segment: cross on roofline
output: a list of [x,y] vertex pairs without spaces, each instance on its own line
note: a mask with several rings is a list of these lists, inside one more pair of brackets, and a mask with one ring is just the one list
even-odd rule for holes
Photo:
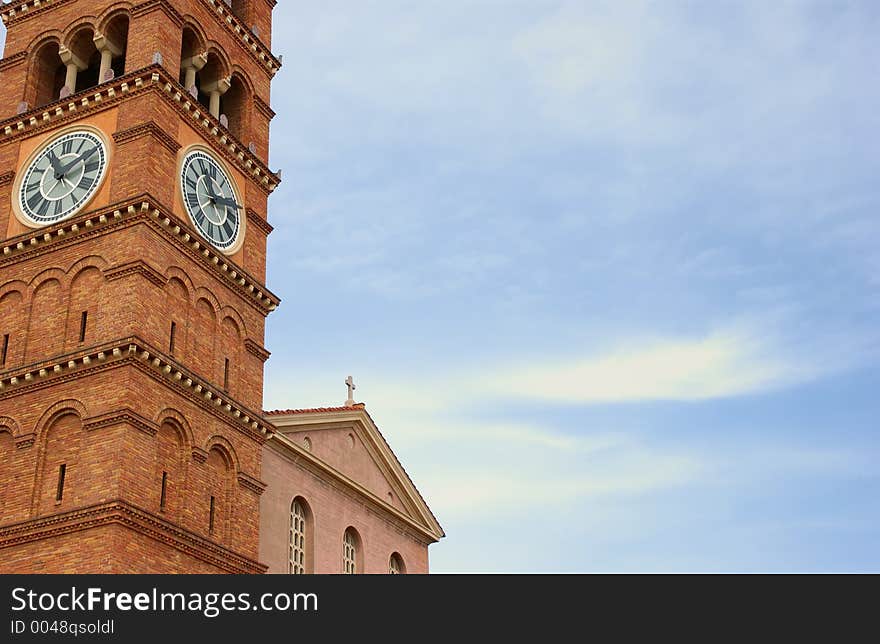
[[355,403],[353,396],[354,391],[356,388],[352,376],[348,376],[344,383],[347,385],[348,391],[348,397],[345,404],[346,407],[352,407]]

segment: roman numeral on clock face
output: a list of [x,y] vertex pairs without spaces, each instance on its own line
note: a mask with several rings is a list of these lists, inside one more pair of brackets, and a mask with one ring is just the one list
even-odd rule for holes
[[73,215],[86,205],[105,175],[107,155],[104,139],[86,127],[57,137],[38,150],[27,167],[22,169],[23,181],[17,201],[17,212],[32,223],[39,225],[56,222]]
[[227,249],[233,245],[239,233],[241,223],[239,210],[229,205],[232,201],[238,201],[233,184],[220,164],[203,151],[199,150],[190,153],[184,160],[181,170],[181,189],[186,207],[192,222],[201,235],[219,249]]

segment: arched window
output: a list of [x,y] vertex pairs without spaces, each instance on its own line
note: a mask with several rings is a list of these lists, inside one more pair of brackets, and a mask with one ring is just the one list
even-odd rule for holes
[[66,68],[59,55],[59,43],[50,41],[45,43],[37,49],[28,85],[28,90],[24,100],[33,108],[41,107],[58,99],[66,77]]
[[214,117],[219,119],[221,107],[221,97],[230,88],[230,82],[226,75],[227,73],[223,62],[215,52],[211,51],[208,55],[203,67],[197,74],[198,101]]
[[402,557],[396,552],[391,555],[389,562],[389,574],[406,574],[405,566]]
[[231,78],[229,89],[222,95],[220,108],[221,114],[225,114],[228,120],[228,128],[231,134],[247,145],[247,126],[249,121],[247,112],[250,102],[250,94],[249,89],[239,74],[235,73]]
[[289,544],[289,574],[306,574],[306,567],[307,527],[307,517],[305,508],[303,503],[300,499],[296,499],[292,502],[290,517]]
[[181,55],[181,65],[179,82],[188,92],[193,86],[197,86],[197,72],[202,69],[206,63],[205,48],[204,44],[199,36],[193,28],[186,26],[183,31]]
[[[127,14],[123,13],[115,16],[106,24],[102,37],[96,37],[96,44],[102,55],[100,71],[99,83],[106,82],[112,78],[124,75],[126,63],[127,43],[129,27],[129,18]],[[112,74],[108,73],[112,69]]]
[[102,54],[96,47],[94,30],[90,27],[85,27],[76,32],[70,40],[68,47],[61,52],[61,58],[67,68],[67,85],[71,93],[76,93],[99,85]]
[[360,540],[354,528],[349,528],[344,532],[343,547],[343,572],[346,574],[357,574],[362,572],[362,559],[360,549]]

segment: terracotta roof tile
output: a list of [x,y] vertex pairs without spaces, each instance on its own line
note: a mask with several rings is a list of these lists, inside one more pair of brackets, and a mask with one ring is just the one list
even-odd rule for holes
[[357,403],[353,406],[329,407],[302,409],[296,409],[280,410],[264,411],[264,416],[280,416],[304,414],[323,413],[330,413],[346,411],[364,410],[366,406],[362,403]]

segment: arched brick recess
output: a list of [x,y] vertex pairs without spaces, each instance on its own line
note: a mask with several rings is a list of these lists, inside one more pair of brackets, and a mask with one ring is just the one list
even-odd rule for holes
[[[101,294],[105,285],[105,279],[101,270],[93,265],[86,265],[76,272],[71,281],[68,305],[66,344],[68,349],[72,350],[80,346],[88,346],[95,343],[98,338],[106,338],[110,330],[105,323],[104,316],[105,312],[101,310],[102,299]],[[85,326],[83,330],[83,313],[86,313]]]
[[0,357],[0,372],[18,366],[22,363],[24,354],[28,312],[27,288],[22,281],[6,283],[0,290],[0,352],[6,353]]
[[[44,412],[36,426],[37,441],[39,446],[37,467],[31,507],[34,516],[41,516],[72,508],[82,499],[87,474],[79,468],[80,449],[83,438],[82,419],[86,417],[86,408],[80,401],[69,399],[56,402]],[[55,498],[58,481],[58,471],[61,464],[66,464],[64,497],[60,503]]]
[[64,352],[65,317],[63,313],[67,311],[66,290],[62,282],[54,277],[47,277],[34,288],[30,303],[27,331],[27,345],[25,356],[25,363],[33,363]]

